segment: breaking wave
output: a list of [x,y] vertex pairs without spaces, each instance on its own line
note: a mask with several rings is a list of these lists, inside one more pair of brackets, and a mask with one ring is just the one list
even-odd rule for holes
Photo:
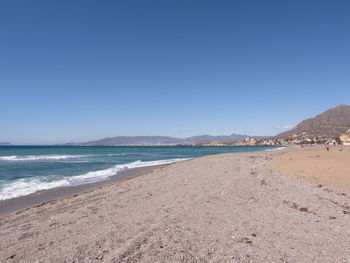
[[128,169],[168,164],[181,161],[187,160],[190,158],[180,158],[176,159],[161,160],[151,161],[136,161],[129,163],[116,165],[110,168],[101,170],[93,171],[80,175],[72,176],[58,177],[53,175],[49,176],[41,176],[26,178],[17,179],[11,182],[2,182],[2,186],[0,188],[0,200],[9,199],[34,193],[39,191],[44,190],[50,189],[58,187],[70,186],[87,183],[95,182],[104,180],[110,177]]
[[78,158],[84,157],[87,155],[36,155],[18,156],[15,155],[11,156],[0,156],[0,160],[9,161],[27,161],[46,160],[60,160]]
[[0,161],[33,161],[52,160],[60,160],[73,159],[86,157],[99,156],[103,157],[104,156],[122,156],[127,154],[107,154],[105,155],[101,154],[99,155],[28,155],[18,156],[14,155],[10,156],[0,156]]

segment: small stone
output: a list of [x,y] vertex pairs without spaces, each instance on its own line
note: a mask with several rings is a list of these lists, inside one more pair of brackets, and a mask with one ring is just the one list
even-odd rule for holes
[[308,212],[308,208],[302,207],[298,209],[300,210],[298,211],[304,212]]
[[241,238],[237,240],[236,241],[236,242],[241,243],[252,244],[253,243],[252,240],[248,239],[250,238],[244,237],[242,238]]
[[97,260],[102,260],[103,259],[103,255],[99,255],[94,258]]

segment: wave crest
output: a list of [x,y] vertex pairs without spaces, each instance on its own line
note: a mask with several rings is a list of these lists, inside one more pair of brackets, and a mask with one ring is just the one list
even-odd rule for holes
[[123,156],[127,154],[109,154],[103,155],[105,154],[101,154],[99,155],[27,155],[19,156],[15,155],[9,156],[0,156],[0,161],[32,161],[51,160],[58,160],[73,159],[86,157],[99,156],[101,157],[106,156]]
[[46,160],[60,160],[67,159],[80,158],[86,156],[84,155],[36,155],[18,156],[14,155],[12,156],[0,156],[0,160],[9,161],[27,161]]
[[75,185],[95,182],[104,180],[110,177],[128,169],[139,168],[173,163],[181,161],[188,160],[188,158],[180,158],[176,159],[172,159],[151,161],[147,161],[143,162],[139,160],[134,162],[124,164],[116,165],[110,168],[96,171],[91,171],[82,175],[61,177],[54,180],[55,176],[44,176],[28,178],[24,178],[18,179],[9,183],[4,182],[0,190],[0,200],[9,199],[34,193],[42,190],[46,190],[58,187],[71,186]]

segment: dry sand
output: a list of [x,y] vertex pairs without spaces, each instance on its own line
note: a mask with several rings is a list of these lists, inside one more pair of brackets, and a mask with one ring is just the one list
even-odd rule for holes
[[332,187],[319,187],[314,183],[283,174],[272,173],[267,168],[275,151],[255,153],[229,154],[204,157],[153,169],[145,174],[132,179],[101,186],[93,190],[47,203],[12,214],[0,217],[0,262],[290,262],[328,262],[338,263],[350,262],[349,244],[350,240],[350,202],[349,193]]
[[313,181],[322,184],[334,186],[347,191],[350,192],[350,146],[339,146],[335,147],[331,147],[328,153],[325,148],[307,149],[300,151],[291,151],[284,154],[275,156],[274,160],[270,167],[272,171],[279,173],[287,174],[297,176],[297,177]]

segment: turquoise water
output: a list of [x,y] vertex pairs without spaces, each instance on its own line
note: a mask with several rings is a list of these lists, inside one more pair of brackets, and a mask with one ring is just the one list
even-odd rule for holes
[[70,147],[48,146],[0,146],[0,200],[8,199],[33,193],[42,190],[63,186],[68,186],[105,180],[110,177],[126,169],[171,163],[197,157],[214,154],[257,151],[267,150],[277,148],[270,146],[242,147],[238,146],[216,147],[177,147],[173,146],[167,147],[162,146],[146,147],[117,146],[105,147]]

